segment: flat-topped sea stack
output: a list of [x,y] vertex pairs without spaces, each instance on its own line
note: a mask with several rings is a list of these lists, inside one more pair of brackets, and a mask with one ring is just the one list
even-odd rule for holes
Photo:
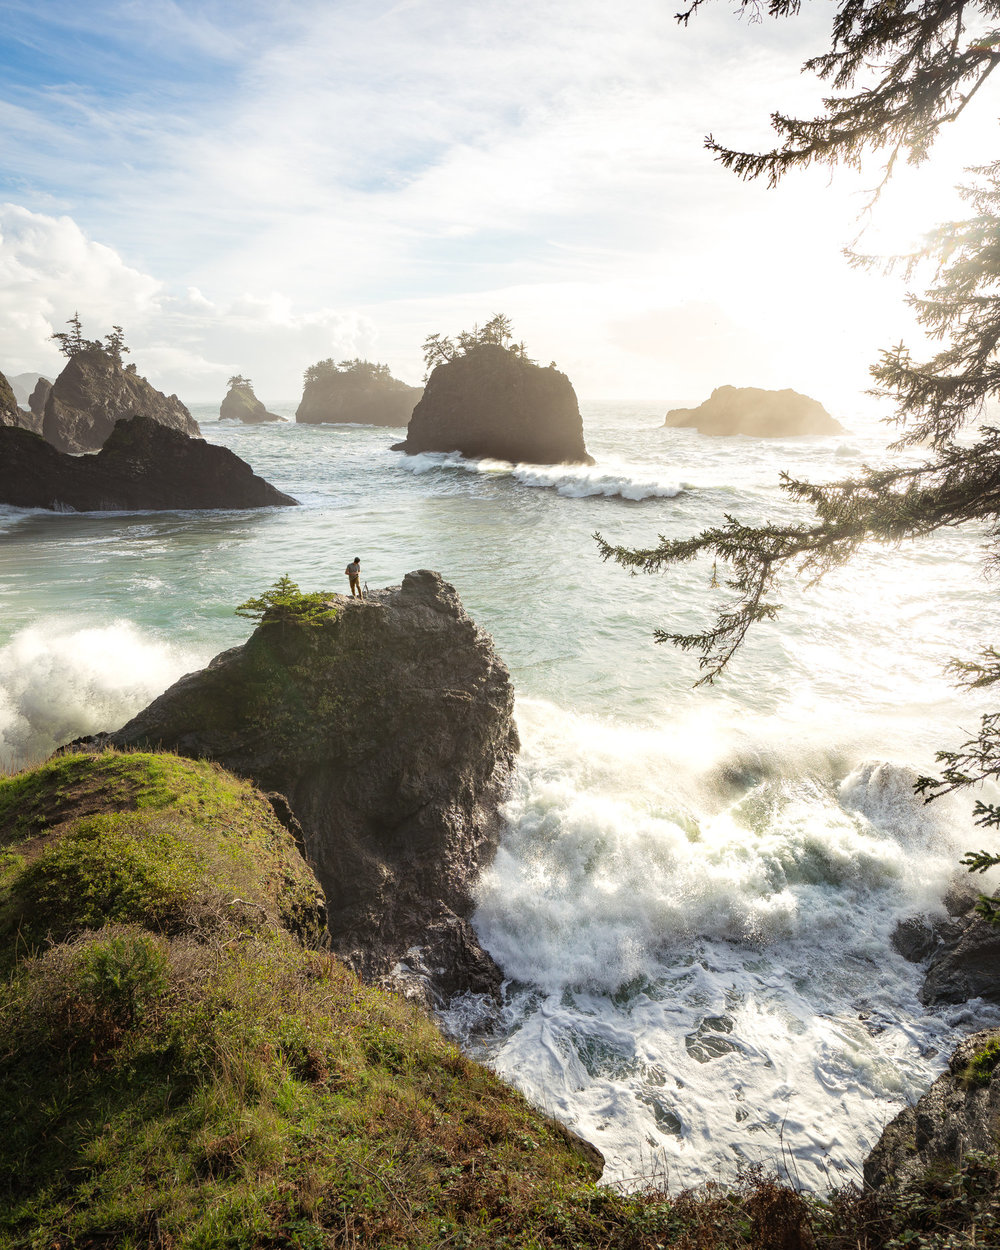
[[141,744],[212,761],[287,798],[290,819],[326,893],[334,949],[367,979],[393,984],[430,1003],[464,990],[497,993],[502,977],[469,925],[477,876],[494,856],[502,826],[499,805],[504,799],[518,746],[509,673],[487,637],[466,614],[453,587],[432,571],[408,573],[401,584],[355,600],[336,594],[319,597],[331,610],[313,621],[272,612],[245,644],[217,656],[206,669],[184,677],[120,730],[79,745],[136,748]]
[[667,413],[664,426],[676,428],[693,428],[706,435],[719,436],[742,435],[759,438],[772,438],[845,433],[844,428],[818,401],[790,389],[776,390],[725,385],[714,389],[709,399],[695,409],[676,409]]
[[148,417],[166,427],[195,438],[200,437],[200,430],[187,408],[175,395],[165,396],[135,372],[134,365],[125,366],[110,352],[95,344],[72,355],[50,391],[45,404],[42,434],[59,451],[76,454],[100,450],[118,420],[136,415]]
[[552,366],[543,368],[499,343],[481,343],[433,369],[420,402],[415,406],[404,441],[393,448],[410,453],[454,451],[471,458],[487,458],[532,464],[594,464],[585,447],[582,420],[575,391],[567,376]]
[[118,421],[99,453],[77,456],[59,451],[39,435],[25,429],[0,426],[0,503],[17,507],[83,511],[116,511],[194,509],[238,509],[293,505],[297,502],[254,474],[250,466],[231,451],[171,429],[146,415]]
[[220,420],[235,420],[247,424],[260,424],[270,422],[283,422],[287,419],[267,411],[262,402],[256,398],[250,379],[240,376],[236,376],[229,379],[229,389],[220,407]]
[[296,412],[296,422],[311,424],[366,424],[390,427],[405,427],[422,392],[422,388],[409,385],[391,375],[387,366],[358,359],[343,361],[338,365],[330,358],[312,366],[305,371],[303,396]]

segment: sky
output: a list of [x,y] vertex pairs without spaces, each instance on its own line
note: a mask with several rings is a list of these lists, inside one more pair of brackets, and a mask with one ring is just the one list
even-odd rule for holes
[[78,310],[89,338],[122,324],[139,373],[188,402],[221,400],[230,374],[245,374],[265,401],[296,400],[305,368],[323,357],[377,359],[410,384],[423,380],[422,342],[431,332],[454,334],[503,311],[533,358],[566,371],[581,397],[697,404],[720,384],[791,387],[814,396],[842,418],[867,406],[868,368],[881,348],[916,338],[900,279],[850,268],[841,251],[848,244],[879,254],[906,249],[939,220],[963,214],[953,190],[963,168],[995,156],[996,108],[986,91],[923,167],[902,170],[871,215],[862,211],[880,175],[877,157],[860,173],[814,169],[789,175],[776,190],[739,181],[703,149],[706,133],[738,148],[768,147],[771,111],[812,115],[823,88],[799,66],[827,46],[832,0],[807,0],[797,19],[747,21],[729,0],[706,3],[685,29],[669,0],[399,0],[155,0],[0,0],[0,371],[56,373],[61,360],[49,337]]

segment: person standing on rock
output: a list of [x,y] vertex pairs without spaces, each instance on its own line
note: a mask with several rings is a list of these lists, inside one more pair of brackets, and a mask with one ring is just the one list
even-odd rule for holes
[[346,567],[345,572],[349,579],[351,597],[363,597],[360,585],[360,577],[361,567],[360,558],[356,556],[353,562]]

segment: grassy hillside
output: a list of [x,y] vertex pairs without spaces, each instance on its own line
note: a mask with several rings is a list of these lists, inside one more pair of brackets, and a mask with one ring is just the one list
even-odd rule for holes
[[[108,754],[65,756],[0,783],[0,1175],[0,1245],[50,1250],[119,1247],[207,1250],[211,1247],[659,1247],[699,1247],[896,1246],[906,1213],[850,1194],[829,1206],[810,1204],[771,1182],[751,1177],[740,1188],[670,1201],[655,1193],[625,1197],[596,1185],[597,1170],[567,1133],[444,1039],[431,1021],[402,1001],[365,986],[321,948],[322,898],[292,839],[254,789],[214,766],[166,755]],[[953,1226],[970,1226],[964,1180],[951,1178]],[[909,1246],[987,1245],[962,1231],[950,1240],[908,1240]]]

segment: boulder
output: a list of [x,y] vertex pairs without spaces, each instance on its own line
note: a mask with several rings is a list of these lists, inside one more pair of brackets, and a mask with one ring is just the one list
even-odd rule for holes
[[390,374],[387,366],[359,360],[344,362],[338,366],[331,360],[321,362],[307,370],[302,398],[296,412],[296,422],[301,423],[353,423],[405,428],[423,388],[408,385]]
[[297,502],[254,474],[249,465],[227,449],[198,440],[163,425],[147,415],[118,420],[102,449],[96,454],[77,457],[58,451],[36,433],[17,428],[0,428],[0,503],[21,507],[85,511],[113,511],[183,509],[235,509],[293,505]]
[[175,395],[166,397],[136,373],[133,366],[125,367],[108,352],[98,346],[74,354],[53,385],[45,404],[42,434],[59,451],[77,454],[100,449],[118,420],[136,415],[151,418],[166,427],[196,438],[200,436],[199,428],[188,410]]
[[250,383],[232,384],[220,407],[220,420],[237,420],[246,424],[257,424],[269,422],[282,422],[287,419],[266,410],[262,402],[257,399]]
[[955,921],[938,927],[938,944],[930,956],[920,996],[926,1005],[961,1003],[977,996],[1000,1004],[1000,927],[995,927],[971,910]]
[[567,376],[551,366],[543,368],[498,344],[483,343],[445,363],[438,365],[430,375],[422,398],[412,412],[405,440],[393,448],[410,453],[456,451],[471,458],[486,458],[538,464],[573,463],[594,464],[585,447],[582,420],[575,391]]
[[668,412],[664,423],[665,427],[694,428],[703,434],[717,436],[745,435],[750,437],[767,438],[844,433],[844,427],[830,415],[818,401],[789,389],[775,391],[751,387],[739,388],[726,385],[714,389],[710,398],[694,409],[678,409]]
[[995,1156],[1000,1115],[1000,1072],[996,1069],[1000,1054],[1000,1032],[985,1030],[967,1037],[955,1050],[948,1069],[914,1105],[906,1108],[891,1121],[863,1165],[864,1181],[868,1187],[904,1190],[921,1184],[930,1168],[942,1183],[949,1168],[958,1168],[973,1151]]
[[333,948],[368,980],[393,986],[430,1005],[463,990],[498,994],[502,974],[479,944],[469,923],[476,879],[495,853],[502,825],[500,812],[518,747],[509,674],[487,637],[465,612],[454,589],[436,573],[423,570],[408,574],[400,586],[371,593],[361,601],[332,593],[328,600],[335,613],[310,624],[266,618],[246,643],[217,656],[206,669],[183,678],[121,729],[75,746],[150,747],[217,761],[230,771],[286,796],[310,861],[326,893]]

